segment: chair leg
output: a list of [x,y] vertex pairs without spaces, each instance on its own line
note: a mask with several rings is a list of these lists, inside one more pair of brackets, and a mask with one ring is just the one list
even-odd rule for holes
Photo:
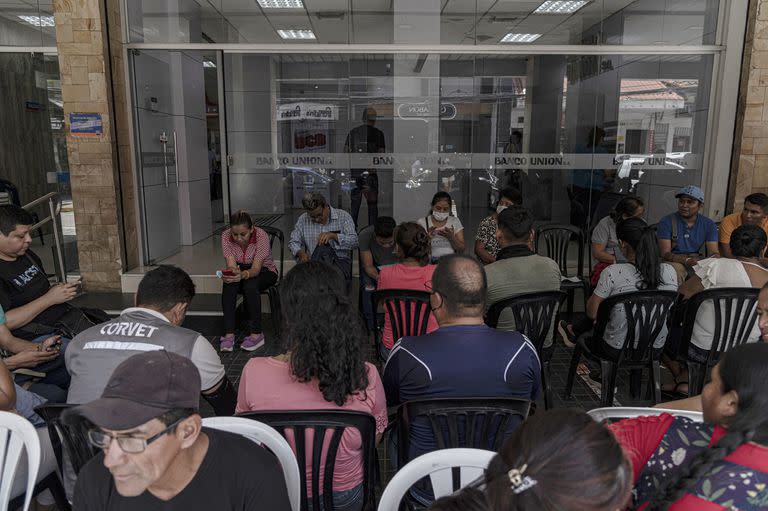
[[689,371],[689,396],[700,395],[703,389],[706,372],[706,365],[689,360],[687,363]]
[[617,367],[615,363],[607,360],[601,360],[601,406],[606,407],[613,407],[614,391],[616,383]]
[[279,337],[281,336],[280,311],[279,298],[274,287],[273,287],[268,290],[268,297],[270,305],[270,309],[271,319],[275,333]]
[[581,358],[581,347],[577,344],[574,349],[569,369],[564,396],[567,399],[571,397],[576,372],[579,362]]
[[549,361],[545,361],[543,364],[541,373],[543,390],[544,394],[545,410],[551,409],[552,405],[552,396],[550,380],[551,380],[550,367]]
[[50,481],[48,481],[47,487],[51,492],[57,507],[58,511],[71,511],[71,505],[67,499],[65,491],[55,471]]
[[654,404],[658,404],[661,400],[661,386],[660,365],[660,361],[657,359],[651,361],[651,372],[649,376],[649,392],[652,388],[653,394],[653,399]]
[[631,369],[630,372],[630,395],[633,399],[637,399],[640,394],[640,390],[642,379],[642,369]]
[[570,320],[573,321],[574,311],[574,306],[575,290],[571,287],[567,292],[567,309],[569,316]]

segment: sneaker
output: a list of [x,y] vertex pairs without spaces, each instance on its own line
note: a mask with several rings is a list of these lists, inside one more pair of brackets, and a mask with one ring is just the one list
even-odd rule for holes
[[558,335],[566,347],[573,348],[575,345],[575,337],[568,328],[568,323],[564,320],[560,320],[558,323]]
[[232,352],[234,347],[235,341],[235,335],[225,335],[220,338],[220,352]]
[[248,351],[253,351],[258,349],[265,345],[265,337],[263,333],[256,335],[250,335],[246,337],[243,341],[241,345],[241,349]]

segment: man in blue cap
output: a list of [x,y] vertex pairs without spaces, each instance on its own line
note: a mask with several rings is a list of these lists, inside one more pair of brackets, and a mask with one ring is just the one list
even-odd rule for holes
[[661,219],[657,229],[660,251],[663,259],[675,267],[680,283],[686,279],[692,272],[693,266],[700,260],[705,257],[719,256],[718,239],[718,230],[714,221],[699,213],[704,202],[704,192],[698,187],[690,184],[678,190],[675,195],[678,200],[678,211]]

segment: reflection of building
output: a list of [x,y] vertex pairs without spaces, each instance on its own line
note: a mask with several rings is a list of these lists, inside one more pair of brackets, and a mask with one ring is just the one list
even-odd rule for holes
[[[547,12],[542,2],[492,2],[488,10],[461,2],[349,2],[341,7],[327,0],[296,0],[301,9],[279,8],[269,0],[242,3],[181,0],[163,4],[130,0],[86,0],[30,9],[14,4],[0,6],[0,134],[0,176],[23,184],[24,203],[50,190],[72,195],[80,268],[88,286],[113,289],[120,286],[120,276],[150,262],[200,260],[197,253],[221,224],[221,214],[242,208],[287,231],[297,216],[300,187],[323,185],[333,206],[351,207],[351,169],[374,169],[379,181],[378,209],[400,220],[422,217],[435,190],[450,188],[469,241],[479,220],[487,214],[492,188],[513,182],[541,220],[567,221],[574,169],[619,174],[619,180],[601,186],[624,190],[623,174],[647,201],[649,219],[657,218],[671,207],[665,197],[681,184],[696,183],[706,189],[708,213],[718,219],[752,189],[768,188],[768,156],[763,155],[765,85],[760,83],[763,57],[752,59],[753,43],[743,44],[745,30],[767,23],[746,17],[765,1],[708,2],[629,0],[589,2],[574,12]],[[369,105],[377,111],[376,125],[386,139],[386,153],[346,153],[343,141]],[[105,133],[91,138],[71,136],[67,123],[69,113],[100,114]],[[576,149],[595,125],[606,131],[604,144],[587,154]],[[202,263],[193,273],[211,273]]]

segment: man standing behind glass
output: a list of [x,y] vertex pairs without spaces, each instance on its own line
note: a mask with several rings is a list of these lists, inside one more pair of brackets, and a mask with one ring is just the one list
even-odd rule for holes
[[306,212],[300,216],[290,236],[288,246],[290,251],[299,263],[311,260],[320,260],[333,265],[340,269],[346,278],[348,285],[351,281],[351,252],[358,244],[358,239],[354,224],[349,214],[341,209],[333,208],[327,204],[325,197],[320,192],[311,192],[304,195],[302,205]]
[[[352,129],[347,136],[344,145],[344,152],[351,153],[385,153],[385,140],[383,132],[374,126],[376,121],[377,113],[373,107],[367,107],[363,113],[362,120],[366,123]],[[351,176],[355,181],[355,186],[351,192],[351,215],[356,228],[361,201],[361,195],[365,196],[368,208],[368,225],[373,225],[378,217],[378,177],[374,168],[368,169],[351,169]]]

